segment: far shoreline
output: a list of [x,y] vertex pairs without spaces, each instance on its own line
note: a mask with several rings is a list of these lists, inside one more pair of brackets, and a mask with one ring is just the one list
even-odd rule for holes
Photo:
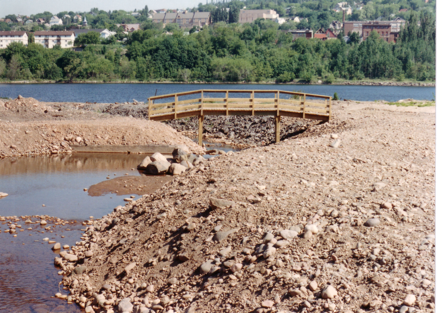
[[418,87],[435,87],[436,83],[429,82],[411,81],[402,82],[394,81],[377,81],[379,80],[368,81],[364,80],[360,81],[338,81],[330,84],[322,82],[315,83],[295,82],[280,83],[274,82],[200,82],[196,81],[190,82],[160,81],[142,81],[134,80],[136,81],[129,80],[107,81],[88,80],[72,81],[73,82],[67,81],[43,80],[39,81],[35,80],[22,80],[18,81],[0,81],[0,84],[20,85],[35,84],[171,84],[194,85],[249,85],[313,85],[336,86],[391,86]]

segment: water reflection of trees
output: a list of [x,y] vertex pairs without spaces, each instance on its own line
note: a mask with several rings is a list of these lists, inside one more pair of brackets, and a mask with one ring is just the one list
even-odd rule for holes
[[83,153],[81,154],[47,156],[21,157],[4,159],[0,160],[0,175],[8,175],[41,173],[60,172],[81,172],[107,170],[115,171],[122,170],[128,170],[137,166],[143,159],[145,155],[121,154],[97,154]]

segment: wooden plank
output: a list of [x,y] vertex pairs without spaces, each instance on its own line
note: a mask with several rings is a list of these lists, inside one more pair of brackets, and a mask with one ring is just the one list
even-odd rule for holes
[[305,105],[306,101],[306,96],[304,93],[303,100],[303,116],[301,117],[305,118],[305,113],[306,103]]
[[327,105],[322,103],[311,102],[307,100],[305,104],[308,106],[314,106],[323,108],[327,107]]
[[151,100],[155,100],[169,98],[173,98],[175,95],[176,94],[179,96],[189,95],[196,94],[200,92],[200,90],[193,90],[195,91],[182,92],[178,93],[168,94],[157,96],[153,96],[149,98]]
[[155,115],[163,113],[172,113],[174,112],[173,108],[167,108],[165,109],[153,110],[151,113],[151,115]]
[[158,103],[154,104],[152,108],[154,109],[156,108],[160,108],[166,106],[173,106],[175,102],[169,102],[165,103]]
[[201,102],[201,99],[193,99],[189,100],[184,100],[176,102],[178,103],[178,105],[186,104],[199,103]]
[[198,118],[198,143],[201,147],[203,144],[203,125],[204,117],[203,115],[199,115]]
[[148,104],[149,102],[148,111],[148,116],[150,120],[152,107],[152,102],[149,98]]
[[228,111],[229,103],[228,96],[229,98],[229,93],[227,90],[226,94],[225,99],[226,97],[226,116],[228,116]]
[[181,106],[179,108],[179,112],[185,111],[191,109],[200,109],[201,104],[197,104],[193,105]]
[[315,113],[313,112],[320,113],[327,113],[327,115],[329,111],[327,110],[329,109],[325,109],[311,108],[307,107],[306,110],[306,112],[311,113]]
[[178,103],[177,105],[178,101],[178,97],[176,93],[175,96],[174,109],[175,115],[175,119],[177,119],[177,111]]
[[280,141],[280,116],[278,115],[276,116],[275,117],[275,143],[279,143]]

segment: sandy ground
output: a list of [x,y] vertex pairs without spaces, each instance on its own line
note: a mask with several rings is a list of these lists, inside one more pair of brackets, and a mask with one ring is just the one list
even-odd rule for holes
[[137,312],[435,312],[435,108],[404,108],[369,102],[336,102],[333,107],[334,118],[331,122],[310,127],[304,132],[277,145],[253,148],[216,157],[169,182],[156,192],[120,207],[100,220],[92,222],[80,241],[55,262],[65,270],[63,284],[71,289],[70,300],[78,303],[88,312],[108,311]]
[[0,157],[6,157],[27,155],[58,154],[71,151],[71,145],[138,145],[161,144],[173,145],[178,144],[185,144],[195,153],[205,153],[200,147],[188,138],[180,135],[173,129],[161,123],[129,117],[119,117],[82,109],[83,105],[68,103],[43,103],[31,98],[20,98],[10,101],[0,100]]

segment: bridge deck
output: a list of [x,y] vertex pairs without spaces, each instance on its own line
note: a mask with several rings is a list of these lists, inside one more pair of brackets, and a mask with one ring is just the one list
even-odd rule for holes
[[[275,116],[275,140],[279,143],[280,117],[283,116],[296,117],[315,120],[328,121],[331,119],[331,97],[327,96],[303,93],[274,90],[200,90],[194,91],[150,97],[149,99],[149,119],[159,121],[175,119],[194,116],[198,116],[200,124],[199,129],[199,143],[202,144],[202,123],[204,115],[244,115]],[[272,94],[273,98],[256,98],[255,94]],[[251,95],[248,97],[230,97],[231,94],[238,94],[238,93]],[[156,100],[169,99],[174,101],[159,103],[154,103]],[[211,94],[221,94],[225,94],[224,97],[207,97]],[[189,99],[188,95],[195,95],[197,98]],[[180,100],[179,97],[185,97],[185,99]]]

